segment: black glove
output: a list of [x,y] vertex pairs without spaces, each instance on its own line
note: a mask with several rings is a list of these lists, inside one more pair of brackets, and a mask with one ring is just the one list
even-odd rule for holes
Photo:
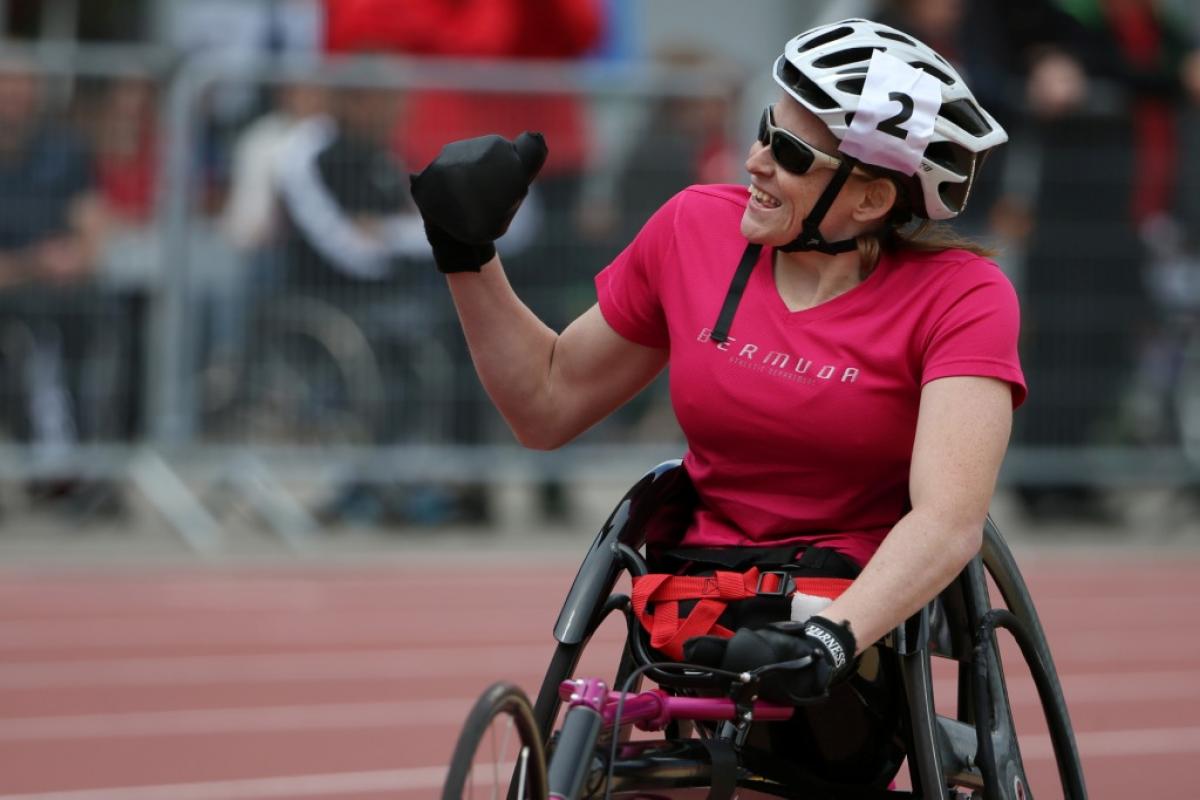
[[762,629],[741,628],[730,640],[714,636],[696,637],[684,643],[684,655],[687,662],[740,673],[760,670],[760,695],[766,699],[788,704],[801,703],[827,695],[830,687],[851,674],[855,668],[856,641],[847,624],[836,624],[822,617],[815,616],[804,622],[776,622]]
[[412,196],[422,216],[438,269],[444,273],[477,271],[495,255],[494,241],[504,234],[544,162],[548,151],[541,133],[523,132],[512,142],[495,134],[449,143],[423,171],[410,177]]

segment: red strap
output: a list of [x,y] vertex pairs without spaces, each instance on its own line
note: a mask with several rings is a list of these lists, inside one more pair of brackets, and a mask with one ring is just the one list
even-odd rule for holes
[[853,581],[849,579],[837,578],[807,577],[800,577],[792,579],[797,593],[825,597],[832,600],[837,598],[850,586]]
[[[696,636],[715,635],[728,638],[734,633],[716,622],[731,601],[745,599],[762,593],[773,593],[779,590],[781,575],[774,572],[765,573],[760,581],[758,567],[743,573],[717,571],[711,576],[685,576],[654,574],[633,577],[632,606],[635,616],[649,633],[651,646],[674,660],[683,660],[683,643]],[[799,592],[833,598],[838,597],[852,581],[844,579],[826,578],[796,578],[794,582]],[[678,606],[680,600],[699,600],[691,612],[681,621]],[[648,610],[649,603],[656,604],[653,613]]]

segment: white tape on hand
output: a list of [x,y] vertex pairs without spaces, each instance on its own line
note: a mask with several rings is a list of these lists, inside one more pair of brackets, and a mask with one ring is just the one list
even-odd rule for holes
[[941,87],[938,79],[878,49],[872,56],[858,107],[850,127],[839,148],[843,152],[864,162],[910,175],[915,174],[934,131],[934,122],[941,103]]

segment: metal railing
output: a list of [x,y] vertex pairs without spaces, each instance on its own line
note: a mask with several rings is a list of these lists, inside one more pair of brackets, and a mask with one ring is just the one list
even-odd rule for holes
[[[412,209],[355,195],[366,177],[349,146],[344,165],[292,160],[335,187],[377,225],[396,225],[387,280],[368,281],[343,274],[305,237],[303,212],[277,197],[271,244],[248,256],[221,236],[218,199],[228,187],[227,165],[231,144],[253,115],[222,120],[214,97],[240,91],[259,110],[262,98],[288,86],[324,87],[337,97],[358,93],[359,109],[338,108],[339,115],[371,117],[372,103],[408,101],[438,93],[462,93],[491,106],[499,129],[525,127],[521,119],[504,117],[512,96],[535,103],[569,99],[581,130],[590,133],[585,159],[537,184],[523,241],[514,241],[506,265],[521,295],[558,326],[593,302],[590,279],[626,241],[650,209],[622,208],[624,198],[647,200],[657,191],[681,188],[692,165],[638,160],[643,137],[662,135],[656,146],[685,145],[696,127],[668,130],[670,123],[737,109],[739,85],[728,75],[645,65],[490,63],[390,59],[256,62],[197,59],[176,63],[163,51],[76,47],[25,52],[54,82],[50,108],[70,106],[78,81],[138,77],[152,79],[160,97],[154,217],[145,224],[140,268],[116,265],[117,283],[140,298],[140,345],[122,356],[142,364],[133,372],[140,419],[129,435],[79,440],[64,459],[36,459],[27,443],[0,445],[0,477],[19,480],[73,473],[132,481],[198,551],[216,548],[220,526],[203,499],[213,486],[232,487],[287,541],[301,543],[317,529],[316,515],[291,492],[294,485],[359,480],[386,482],[538,481],[553,477],[622,479],[683,450],[661,385],[578,442],[556,453],[528,453],[514,444],[477,385],[443,285],[419,246],[411,246]],[[1062,445],[1017,437],[1001,480],[1021,484],[1178,485],[1200,482],[1200,466],[1176,440],[1139,441],[1101,430]],[[1132,348],[1141,323],[1118,314],[1099,319],[1081,304],[1074,310]],[[374,144],[403,153],[411,127],[392,119]],[[608,201],[587,218],[575,214],[598,196]],[[733,141],[747,133],[728,116],[722,124]],[[1065,415],[1083,393],[1041,413]],[[270,281],[257,289],[246,281],[254,269]],[[1071,290],[1063,289],[1063,319],[1072,315]],[[400,173],[415,166],[397,160],[390,168]],[[1102,103],[1118,110],[1121,102],[1106,94]],[[298,258],[313,269],[297,278]],[[1114,386],[1115,373],[1095,385]]]

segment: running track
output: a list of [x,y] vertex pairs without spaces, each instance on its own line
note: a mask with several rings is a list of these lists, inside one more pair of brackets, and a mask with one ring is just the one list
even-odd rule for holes
[[[155,568],[97,571],[7,571],[0,573],[0,800],[246,800],[262,798],[434,798],[459,725],[479,690],[500,677],[534,687],[551,651],[550,629],[577,560],[545,557],[532,564],[458,567],[424,557],[366,567]],[[1025,555],[1021,557],[1051,637],[1085,762],[1092,799],[1188,796],[1200,750],[1200,635],[1200,556],[1143,561]],[[1011,690],[1027,735],[1024,748],[1039,798],[1059,796],[1036,781],[1051,773],[1051,757],[1030,682],[1014,679]],[[597,674],[609,675],[620,634],[614,627],[600,631],[585,658]]]

